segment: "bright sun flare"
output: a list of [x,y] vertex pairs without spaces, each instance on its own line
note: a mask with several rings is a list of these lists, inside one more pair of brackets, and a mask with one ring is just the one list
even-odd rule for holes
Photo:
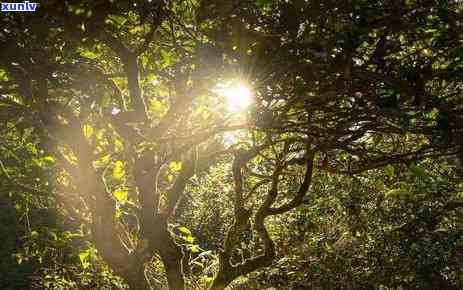
[[219,84],[215,90],[219,95],[225,97],[227,101],[229,109],[232,111],[238,111],[243,109],[249,106],[251,102],[251,98],[252,94],[251,90],[245,85],[241,83],[234,83],[232,84]]

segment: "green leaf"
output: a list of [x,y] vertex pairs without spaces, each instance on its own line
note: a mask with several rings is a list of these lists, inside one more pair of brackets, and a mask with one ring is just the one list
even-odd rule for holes
[[178,172],[180,171],[182,167],[182,163],[180,162],[174,162],[176,161],[169,163],[169,169],[174,172]]
[[123,162],[119,160],[118,160],[116,162],[115,160],[112,176],[115,180],[121,180],[124,175]]
[[114,142],[114,148],[115,152],[122,152],[124,148],[123,142],[121,140],[117,139],[115,139]]
[[78,51],[81,56],[90,59],[95,59],[99,57],[99,55],[97,53],[93,52],[86,48],[79,48]]
[[79,259],[82,264],[85,262],[86,262],[87,259],[90,253],[90,252],[86,250],[87,251],[80,252],[79,255]]
[[19,265],[22,264],[23,259],[23,255],[21,254],[15,254],[15,256],[16,260]]
[[109,15],[109,19],[119,27],[123,26],[128,20],[126,17],[118,15]]
[[113,194],[117,201],[121,203],[125,203],[127,201],[128,197],[128,191],[126,189],[122,188],[117,188],[113,193]]
[[52,232],[49,232],[50,237],[51,235],[52,240],[57,241],[58,240],[58,236],[55,232],[51,231]]
[[190,236],[192,235],[191,231],[187,228],[183,226],[179,227],[178,226],[178,230],[183,233],[189,236]]
[[88,139],[93,135],[93,131],[94,131],[92,127],[89,125],[84,125],[83,128],[83,132],[84,136]]
[[167,67],[171,65],[173,62],[173,57],[171,53],[163,50],[161,50],[161,58],[163,66],[163,67]]
[[385,168],[385,172],[388,177],[393,178],[395,174],[395,170],[393,165],[387,165]]
[[385,193],[387,194],[384,194],[388,197],[398,197],[403,196],[408,194],[408,191],[404,189],[399,188],[397,189],[392,189]]
[[55,161],[55,159],[51,156],[46,156],[42,158],[42,161],[46,163],[54,163]]
[[192,244],[194,241],[195,240],[194,237],[190,236],[183,237],[183,239],[188,243]]
[[7,81],[9,80],[7,74],[5,70],[1,69],[0,70],[0,81]]
[[79,259],[83,268],[85,269],[89,267],[90,265],[90,264],[87,260],[90,254],[90,251],[88,250],[84,251],[79,253]]
[[155,99],[151,99],[153,100],[150,100],[150,104],[149,108],[152,113],[157,115],[161,115],[166,112],[166,107],[159,101]]

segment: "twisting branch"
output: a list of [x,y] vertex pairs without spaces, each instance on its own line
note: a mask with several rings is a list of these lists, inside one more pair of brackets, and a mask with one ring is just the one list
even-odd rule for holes
[[238,276],[245,275],[261,267],[269,266],[272,262],[275,256],[275,246],[265,226],[265,218],[271,215],[284,213],[300,205],[310,186],[313,168],[314,153],[307,146],[306,159],[306,169],[303,182],[301,184],[299,190],[293,200],[277,208],[271,208],[278,195],[279,180],[284,169],[287,165],[284,160],[284,155],[289,151],[289,144],[285,142],[283,155],[279,156],[271,177],[271,184],[264,201],[260,206],[254,216],[253,220],[254,228],[262,242],[264,251],[261,255],[250,258],[237,265],[231,265],[231,261],[232,252],[239,238],[239,235],[248,227],[251,211],[244,208],[243,190],[243,177],[241,171],[249,160],[256,156],[260,151],[255,148],[251,150],[238,152],[233,163],[233,174],[235,186],[235,221],[228,231],[223,250],[220,254],[219,269],[213,282],[210,289],[223,289]]
[[189,158],[182,163],[182,168],[176,179],[174,183],[167,193],[167,207],[165,211],[168,216],[172,214],[179,200],[183,194],[185,190],[187,184],[189,180],[194,174],[197,161],[197,156],[193,153],[191,158]]
[[[371,170],[383,167],[390,164],[407,164],[428,158],[436,158],[444,156],[455,156],[458,154],[458,150],[451,147],[442,147],[437,150],[427,145],[425,145],[417,149],[409,152],[397,154],[391,153],[387,156],[379,157],[372,157],[368,158],[368,151],[362,150],[354,151],[350,149],[346,150],[347,152],[365,156],[360,160],[351,165],[352,168],[348,168],[343,170],[332,167],[328,168],[331,173],[351,175],[358,174]],[[382,155],[387,155],[383,153]]]
[[228,231],[224,243],[224,249],[220,252],[219,265],[219,269],[212,285],[210,289],[222,289],[232,281],[238,275],[237,268],[231,265],[230,260],[234,247],[241,233],[247,228],[252,211],[247,209],[244,206],[243,189],[243,180],[242,169],[245,167],[246,163],[257,155],[259,151],[259,147],[255,147],[248,151],[240,150],[236,151],[232,167],[234,186],[234,222]]
[[235,131],[241,129],[247,128],[247,125],[232,125],[230,126],[220,126],[213,129],[202,132],[196,133],[192,135],[185,137],[166,138],[156,140],[159,142],[165,142],[173,140],[177,141],[178,140],[184,139],[188,142],[178,148],[166,157],[166,160],[170,160],[189,150],[195,146],[206,141],[220,133],[224,132]]
[[121,60],[123,64],[124,70],[127,76],[128,88],[133,109],[140,114],[143,122],[148,118],[146,105],[143,98],[139,82],[139,69],[138,64],[137,55],[131,51],[118,39],[109,33],[104,30],[100,33],[101,40],[116,53]]
[[273,242],[269,235],[264,223],[265,219],[268,215],[268,211],[269,209],[275,201],[278,195],[278,191],[279,179],[284,168],[283,163],[278,163],[272,175],[272,179],[271,186],[263,203],[256,212],[254,219],[254,228],[262,242],[264,247],[264,251],[263,254],[246,260],[242,263],[237,265],[235,272],[239,275],[245,275],[261,267],[269,266],[275,257],[275,247]]
[[303,199],[307,192],[311,183],[312,176],[313,170],[314,156],[313,152],[309,152],[307,158],[306,168],[303,182],[301,184],[297,193],[291,201],[276,208],[268,208],[267,215],[275,215],[282,214],[292,209],[293,209],[302,204]]

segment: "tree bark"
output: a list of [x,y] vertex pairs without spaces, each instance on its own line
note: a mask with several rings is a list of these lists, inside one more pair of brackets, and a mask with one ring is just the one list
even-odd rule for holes
[[220,280],[214,280],[213,283],[209,289],[210,290],[222,290],[226,288],[224,287],[230,283],[231,282],[227,282]]
[[209,288],[209,290],[222,290],[231,283],[234,279],[235,278],[228,276],[222,275],[216,277],[213,282]]
[[170,290],[184,290],[185,288],[184,274],[182,268],[182,264],[183,256],[182,252],[180,248],[173,240],[168,231],[167,234],[169,236],[164,236],[159,252],[167,274],[168,284]]
[[125,279],[131,290],[152,290],[147,280],[146,279],[144,272],[144,265],[143,263],[140,265],[134,265],[133,270],[125,274],[123,278]]

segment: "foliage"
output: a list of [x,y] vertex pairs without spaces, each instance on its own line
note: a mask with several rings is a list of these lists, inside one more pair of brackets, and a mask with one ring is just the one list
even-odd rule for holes
[[[387,176],[386,170],[373,172],[358,179],[346,178],[333,178],[321,177],[324,183],[317,187],[315,198],[289,217],[291,221],[290,226],[280,226],[280,257],[275,264],[275,270],[263,272],[256,278],[262,283],[260,287],[264,288],[270,286],[285,287],[288,281],[292,281],[290,287],[314,288],[373,289],[384,287],[396,289],[457,289],[461,287],[461,244],[462,240],[461,223],[461,211],[454,207],[454,200],[459,200],[461,192],[461,179],[455,179],[455,173],[445,165],[447,161],[443,160],[439,165],[426,162],[420,164],[426,174],[426,179],[409,169],[403,168],[396,168],[400,175]],[[403,195],[391,195],[390,192],[399,184]],[[282,223],[287,224],[289,219],[285,219]]]

